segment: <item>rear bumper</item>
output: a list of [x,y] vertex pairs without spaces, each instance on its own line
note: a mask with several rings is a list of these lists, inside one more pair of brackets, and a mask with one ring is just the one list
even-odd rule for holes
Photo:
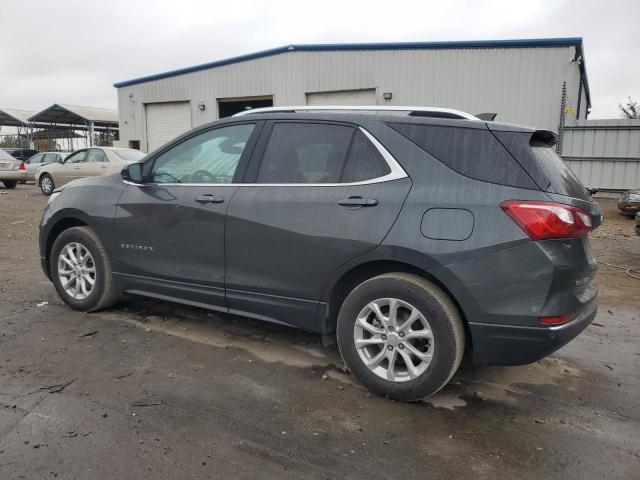
[[22,181],[27,179],[26,171],[22,170],[11,171],[7,171],[3,170],[4,171],[0,171],[0,181]]
[[617,205],[620,211],[626,214],[634,215],[640,211],[640,202],[634,201],[619,201]]
[[597,304],[595,296],[578,314],[571,322],[555,327],[531,327],[507,325],[479,324],[470,323],[469,327],[473,341],[473,362],[477,365],[520,365],[534,362],[552,353],[568,343],[586,328],[593,320],[597,312]]

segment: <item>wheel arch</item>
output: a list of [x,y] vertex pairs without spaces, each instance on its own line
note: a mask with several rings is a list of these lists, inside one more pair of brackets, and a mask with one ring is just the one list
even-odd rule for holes
[[47,276],[50,277],[50,272],[48,267],[53,246],[55,241],[61,233],[70,228],[82,226],[90,226],[90,224],[78,214],[69,214],[71,215],[66,215],[59,218],[49,227],[43,246],[44,247],[43,252],[45,261],[45,265],[47,265]]
[[374,259],[359,263],[343,272],[325,289],[325,297],[326,305],[323,328],[324,334],[331,334],[335,333],[338,314],[342,304],[350,292],[359,284],[369,279],[382,274],[398,272],[414,274],[431,282],[444,291],[455,305],[462,319],[467,339],[466,346],[471,349],[472,342],[466,314],[456,295],[439,279],[424,269],[411,263],[396,260],[380,259]]

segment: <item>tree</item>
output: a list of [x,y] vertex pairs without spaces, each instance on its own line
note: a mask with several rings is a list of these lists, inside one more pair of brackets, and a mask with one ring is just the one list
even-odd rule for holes
[[628,102],[623,106],[622,104],[618,104],[619,109],[621,110],[621,114],[622,118],[631,119],[640,119],[640,104],[637,102],[632,100],[631,97],[628,97]]

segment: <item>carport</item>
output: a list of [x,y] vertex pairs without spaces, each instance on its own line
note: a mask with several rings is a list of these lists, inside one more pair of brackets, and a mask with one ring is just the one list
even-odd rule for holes
[[[63,104],[54,104],[27,119],[30,123],[38,126],[41,131],[41,136],[52,141],[61,139],[66,140],[65,150],[74,150],[83,146],[91,146],[96,145],[111,146],[114,140],[118,140],[118,110],[111,109]],[[76,145],[76,140],[81,143],[85,145]],[[67,135],[62,134],[67,131]],[[79,141],[84,138],[84,142]]]
[[[30,148],[30,137],[32,126],[28,119],[36,113],[32,111],[4,108],[0,108],[0,146],[7,147],[15,147]],[[4,127],[10,127],[9,133],[5,133]]]

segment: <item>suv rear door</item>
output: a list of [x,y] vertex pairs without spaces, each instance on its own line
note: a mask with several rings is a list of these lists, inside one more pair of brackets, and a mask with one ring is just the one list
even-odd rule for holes
[[227,212],[226,237],[226,287],[227,303],[231,312],[246,313],[316,331],[315,317],[323,288],[333,272],[346,262],[375,248],[383,239],[393,224],[411,187],[411,181],[387,151],[369,134],[357,126],[330,122],[272,121],[265,126],[243,184],[234,194]]

